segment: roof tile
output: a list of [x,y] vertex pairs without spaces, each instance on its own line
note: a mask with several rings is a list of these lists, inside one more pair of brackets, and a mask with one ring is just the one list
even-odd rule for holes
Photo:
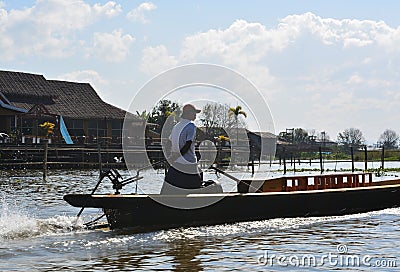
[[48,111],[53,114],[61,115],[68,118],[81,119],[124,119],[126,111],[104,102],[89,83],[81,83],[53,80],[47,80],[41,75],[18,72],[4,71],[0,71],[0,91],[10,102],[12,106],[28,110],[37,104],[41,104],[45,106]]

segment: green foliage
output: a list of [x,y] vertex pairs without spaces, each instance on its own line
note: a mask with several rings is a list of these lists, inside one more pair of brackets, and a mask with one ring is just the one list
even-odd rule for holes
[[242,116],[247,117],[247,113],[244,111],[243,111],[241,106],[236,106],[235,108],[233,107],[229,108],[229,116],[235,116],[235,119],[237,119],[239,115],[244,115]]
[[150,114],[151,113],[149,113],[145,110],[140,113],[139,111],[136,111],[136,113],[137,117],[138,117],[144,121],[147,121],[148,117],[149,119]]
[[160,134],[166,121],[168,117],[172,115],[175,117],[173,121],[178,121],[180,114],[181,116],[180,106],[178,103],[170,101],[171,100],[163,99],[165,100],[160,100],[157,105],[153,108],[152,112],[148,115],[148,122],[151,123],[158,125],[152,128],[157,132]]

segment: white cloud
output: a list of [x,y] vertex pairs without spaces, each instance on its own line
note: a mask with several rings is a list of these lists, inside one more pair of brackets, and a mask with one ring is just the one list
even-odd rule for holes
[[145,13],[156,9],[157,7],[156,5],[150,2],[145,2],[141,4],[137,7],[138,8],[133,9],[129,12],[128,12],[127,17],[130,21],[137,22],[135,21],[145,24],[150,22],[149,20],[145,18]]
[[117,2],[111,1],[110,1],[103,5],[99,4],[98,3],[93,6],[94,13],[98,16],[102,16],[104,15],[107,17],[114,17],[120,14],[122,11],[121,5],[115,3]]
[[[186,37],[179,52],[176,56],[170,56],[180,63],[201,62],[212,62],[237,67],[251,66],[258,65],[265,66],[264,61],[268,58],[296,46],[309,44],[313,42],[320,48],[327,48],[334,45],[339,46],[348,51],[353,48],[384,45],[388,48],[392,45],[391,38],[397,31],[382,22],[353,20],[338,20],[329,18],[324,19],[311,13],[306,13],[299,15],[291,15],[281,19],[276,28],[268,28],[260,23],[251,23],[244,20],[238,20],[226,29],[212,29]],[[153,54],[151,49],[143,52]],[[147,60],[146,55],[142,59]]]
[[314,41],[319,41],[321,48],[332,45],[338,45],[345,49],[378,45],[393,49],[398,47],[393,41],[393,39],[400,37],[400,28],[396,30],[390,27],[383,22],[352,20],[340,20],[328,18],[324,19],[311,13],[306,13],[299,15],[291,15],[281,19],[277,27],[269,29],[260,23],[250,23],[244,20],[238,20],[232,23],[232,25],[225,29],[212,29],[186,37],[182,43],[182,47],[177,57],[178,61],[182,63],[197,61],[200,59],[214,59],[228,65],[238,65],[241,63],[256,63],[261,61],[270,55],[279,53],[291,46],[303,42],[307,43],[309,39],[313,37]]
[[93,46],[89,52],[89,56],[93,55],[100,59],[110,62],[120,62],[126,59],[127,56],[130,52],[130,46],[134,43],[135,39],[134,37],[128,34],[123,35],[121,30],[115,30],[111,33],[94,33],[93,42]]
[[154,47],[148,47],[143,50],[143,56],[141,61],[140,70],[148,74],[157,74],[168,69],[175,67],[178,63],[175,57],[169,55],[166,47],[161,45]]
[[280,25],[288,31],[290,30],[300,36],[310,32],[314,36],[319,37],[323,43],[330,45],[341,45],[345,47],[363,47],[374,44],[377,44],[391,50],[398,48],[395,42],[400,40],[400,27],[396,29],[392,28],[382,21],[347,19],[340,20],[331,18],[322,18],[312,13],[306,13],[304,14],[288,16],[281,20]]
[[400,86],[398,79],[400,32],[400,28],[392,28],[382,21],[323,18],[311,13],[296,15],[290,15],[280,20],[276,27],[269,28],[260,23],[253,23],[238,19],[225,29],[213,29],[188,36],[182,42],[176,54],[170,54],[170,50],[166,46],[148,47],[143,53],[141,67],[144,72],[153,75],[173,66],[196,62],[208,62],[228,66],[247,76],[266,96],[279,129],[304,125],[306,129],[328,130],[334,138],[336,132],[351,126],[358,126],[365,130],[367,139],[373,140],[377,133],[371,124],[377,114],[382,114],[381,118],[389,120],[393,114],[400,116],[395,105],[399,99],[385,93],[398,93]]
[[0,7],[0,57],[8,60],[12,60],[18,55],[39,55],[57,57],[65,57],[71,54],[77,47],[74,34],[77,31],[84,29],[103,17],[107,18],[118,15],[121,11],[121,6],[111,1],[104,4],[105,5],[95,4],[93,7],[81,0],[72,1],[66,0],[38,0],[32,7],[16,10],[7,11],[6,9]]
[[100,94],[102,94],[102,88],[107,85],[108,85],[108,81],[102,78],[98,72],[93,70],[81,70],[77,71],[73,71],[69,73],[61,75],[58,76],[57,79],[66,81],[75,82],[86,83],[90,83],[93,88]]
[[[304,54],[311,57],[317,53],[335,48],[339,54],[350,54],[354,49],[368,47],[396,50],[394,39],[400,36],[400,27],[396,29],[390,27],[381,21],[337,19],[325,18],[309,13],[297,15],[290,15],[280,20],[276,28],[268,28],[260,23],[251,23],[244,20],[238,20],[226,29],[213,29],[188,36],[183,41],[178,54],[169,56],[180,64],[194,62],[214,62],[234,67],[265,66],[269,58],[276,58],[276,55],[290,55],[294,48],[304,48]],[[371,63],[371,56],[365,54],[359,62],[367,65]],[[143,53],[154,54],[154,50],[144,50]],[[302,55],[296,55],[292,61],[296,61]],[[147,61],[148,57],[144,55],[143,60]],[[169,49],[163,48],[164,54]],[[158,71],[158,67],[152,66]],[[151,73],[151,70],[144,69]]]
[[363,83],[364,80],[358,75],[353,75],[348,79],[347,83],[350,84],[358,84]]
[[183,43],[183,47],[180,56],[183,61],[191,61],[196,58],[207,56],[216,56],[224,60],[227,64],[238,61],[255,62],[259,61],[269,51],[279,51],[285,48],[289,42],[293,33],[287,32],[281,32],[274,30],[269,30],[260,23],[249,23],[244,20],[237,20],[228,28],[224,30],[216,30],[212,29],[206,32],[193,35],[186,38]]
[[94,85],[104,85],[109,83],[101,77],[97,71],[91,70],[78,70],[80,71],[75,71],[65,74],[58,76],[57,78],[61,80],[71,81],[73,82],[90,83]]

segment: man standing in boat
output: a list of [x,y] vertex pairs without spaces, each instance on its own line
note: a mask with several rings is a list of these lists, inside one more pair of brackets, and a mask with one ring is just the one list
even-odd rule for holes
[[165,177],[165,181],[161,190],[161,194],[174,194],[179,192],[179,189],[197,189],[201,188],[202,181],[202,177],[197,164],[197,158],[195,152],[195,143],[196,127],[193,121],[196,119],[196,114],[201,112],[201,110],[195,108],[195,106],[191,104],[186,104],[183,108],[181,117],[182,117],[181,121],[174,126],[169,139],[171,142],[171,151],[172,155],[169,161],[171,164]]

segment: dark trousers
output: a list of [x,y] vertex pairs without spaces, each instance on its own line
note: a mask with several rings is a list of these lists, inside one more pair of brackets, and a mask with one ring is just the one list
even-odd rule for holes
[[202,173],[198,168],[196,164],[186,165],[176,163],[171,165],[165,177],[165,182],[167,182],[171,185],[183,189],[196,189],[201,188],[202,184]]

